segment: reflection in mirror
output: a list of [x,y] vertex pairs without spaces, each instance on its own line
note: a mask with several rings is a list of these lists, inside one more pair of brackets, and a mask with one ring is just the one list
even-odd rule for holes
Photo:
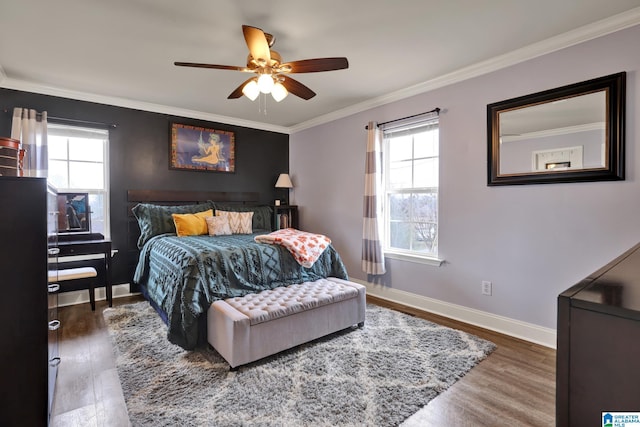
[[600,91],[591,94],[564,99],[531,107],[518,109],[501,113],[499,118],[500,128],[500,162],[499,169],[501,174],[553,171],[571,169],[585,169],[604,168],[606,159],[605,141],[606,91]]
[[497,103],[488,106],[488,121],[489,185],[559,182],[586,181],[624,179],[624,86],[625,72],[614,75]]
[[58,229],[60,233],[69,233],[90,232],[90,214],[89,197],[88,193],[58,193],[57,201],[58,207]]

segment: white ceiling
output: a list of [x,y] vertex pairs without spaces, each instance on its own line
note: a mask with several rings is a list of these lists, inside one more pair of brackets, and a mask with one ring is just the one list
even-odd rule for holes
[[[485,72],[640,23],[640,0],[321,0],[194,0],[187,3],[173,0],[0,0],[0,87],[11,88],[284,132],[291,132]],[[275,48],[286,61],[323,57],[347,56],[350,66],[347,70],[291,75],[318,94],[308,102],[291,95],[279,104],[269,98],[266,104],[244,98],[228,101],[227,96],[249,76],[241,72],[175,67],[174,60],[244,66],[248,52],[241,29],[242,24],[256,26],[276,36]]]

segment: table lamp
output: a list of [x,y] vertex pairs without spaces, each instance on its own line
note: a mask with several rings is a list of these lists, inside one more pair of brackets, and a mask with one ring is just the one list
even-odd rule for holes
[[[285,200],[286,204],[288,204],[289,194],[289,193],[288,189],[293,188],[293,185],[290,178],[288,174],[284,173],[280,174],[275,185],[276,188],[286,188],[287,190],[287,196]],[[275,201],[276,206],[277,206],[281,203],[279,199]]]

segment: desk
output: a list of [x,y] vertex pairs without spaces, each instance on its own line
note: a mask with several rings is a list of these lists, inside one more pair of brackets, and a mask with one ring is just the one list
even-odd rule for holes
[[[106,296],[109,306],[112,307],[112,293],[111,270],[111,240],[99,239],[95,240],[58,241],[59,257],[69,256],[102,254],[104,262],[104,270],[98,269],[98,276],[104,284],[106,291]],[[90,261],[96,260],[90,260],[86,261],[73,261],[74,265],[90,264]],[[102,277],[100,277],[102,272]]]

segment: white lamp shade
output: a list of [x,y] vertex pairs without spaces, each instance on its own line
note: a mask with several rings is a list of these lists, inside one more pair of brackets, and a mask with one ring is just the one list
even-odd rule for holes
[[252,80],[244,86],[242,90],[242,93],[248,98],[253,101],[257,98],[260,92],[257,82],[254,80]]
[[276,188],[293,188],[293,185],[290,178],[288,174],[282,174],[279,175],[278,179],[275,185]]
[[286,88],[280,82],[276,82],[271,91],[272,96],[276,102],[279,102],[285,98],[288,94],[288,92]]
[[269,74],[262,74],[258,79],[258,86],[261,92],[266,94],[271,92],[272,88],[273,90],[274,82],[272,76]]

